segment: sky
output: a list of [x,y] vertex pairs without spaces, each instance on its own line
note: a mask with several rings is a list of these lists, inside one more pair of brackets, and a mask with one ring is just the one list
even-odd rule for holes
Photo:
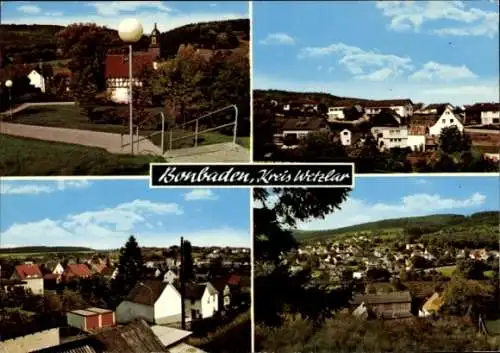
[[134,235],[141,246],[166,247],[179,244],[181,235],[195,246],[233,246],[251,247],[251,241],[249,224],[250,206],[249,189],[202,189],[198,188],[186,189],[149,189],[149,179],[140,180],[121,180],[9,181],[0,181],[0,248],[37,245],[52,246],[82,246],[98,249],[114,249],[122,247],[130,235]]
[[476,102],[499,101],[499,45],[498,30],[499,20],[497,0],[479,0],[475,1],[392,1],[270,2],[258,1],[253,3],[253,88],[258,89],[281,89],[295,91],[327,92],[338,96],[377,99],[409,98],[416,102],[430,103],[447,102],[457,105],[470,104]]
[[386,219],[429,215],[436,214],[454,214],[469,215],[473,213],[484,211],[500,211],[500,202],[498,186],[498,176],[444,176],[422,177],[415,176],[401,177],[361,177],[357,176],[355,184],[355,188],[350,194],[348,200],[341,205],[341,209],[327,216],[323,219],[315,219],[298,223],[297,229],[310,230],[335,229],[358,224]]
[[188,24],[209,21],[249,18],[249,6],[247,2],[239,1],[225,1],[221,2],[201,1],[167,1],[98,1],[94,2],[70,1],[3,1],[1,4],[2,24],[41,24],[64,25],[82,22],[93,22],[116,30],[120,22],[125,18],[132,17],[137,19],[143,26],[145,33],[150,33],[156,21],[158,28],[162,32]]

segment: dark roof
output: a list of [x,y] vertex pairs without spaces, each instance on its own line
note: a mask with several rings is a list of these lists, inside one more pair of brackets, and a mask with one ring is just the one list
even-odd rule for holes
[[309,130],[313,131],[318,130],[327,125],[326,119],[317,117],[319,118],[292,118],[286,119],[283,125],[282,130],[292,131],[297,130]]
[[500,111],[500,103],[477,103],[473,105],[466,108],[466,113],[476,112],[489,111]]
[[188,299],[194,300],[201,299],[205,290],[206,286],[205,284],[199,284],[187,283],[185,286],[185,298]]
[[409,122],[411,127],[421,126],[428,127],[432,126],[433,125],[440,119],[441,115],[442,114],[414,114],[410,117]]
[[404,303],[411,302],[411,296],[409,291],[402,291],[398,292],[381,293],[373,294],[363,294],[354,296],[351,302],[352,304],[357,305],[361,304],[363,302],[368,305],[371,304],[377,304],[400,303]]
[[151,352],[160,353],[166,353],[168,352],[159,339],[148,325],[142,320],[138,320],[125,326],[123,326],[105,329],[97,334],[45,349],[36,352],[41,353],[133,353],[147,353]]
[[[128,54],[110,54],[106,56],[106,61],[105,78],[129,78],[129,73]],[[155,59],[155,55],[150,52],[142,52],[138,53],[133,53],[132,64],[132,71],[133,76],[137,76],[142,74],[143,70],[148,67],[153,67],[153,63]]]
[[0,279],[0,285],[3,286],[18,285],[22,284],[26,284],[27,283],[26,281],[6,279]]
[[144,280],[136,284],[127,297],[126,300],[132,302],[145,305],[154,305],[154,304],[160,296],[163,291],[168,284],[160,280]]
[[389,109],[383,109],[382,111],[374,116],[370,119],[370,122],[372,126],[388,127],[398,127],[401,125],[400,124],[397,119],[401,119],[398,114],[393,111]]
[[363,106],[363,107],[376,108],[380,108],[397,106],[401,106],[411,104],[413,104],[411,100],[409,99],[394,99],[392,100],[380,100],[374,101],[360,102],[359,104]]

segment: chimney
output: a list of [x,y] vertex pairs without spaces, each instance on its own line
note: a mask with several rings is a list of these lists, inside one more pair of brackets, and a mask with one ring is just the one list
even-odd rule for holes
[[186,328],[185,319],[185,284],[184,263],[184,241],[182,236],[181,238],[181,246],[180,244],[181,258],[180,274],[179,278],[180,282],[181,306],[181,327],[184,331]]

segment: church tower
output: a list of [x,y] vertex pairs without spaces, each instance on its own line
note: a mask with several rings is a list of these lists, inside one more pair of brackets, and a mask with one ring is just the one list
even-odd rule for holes
[[157,28],[157,24],[155,22],[154,27],[154,28],[151,34],[149,51],[155,55],[155,59],[160,57],[160,37],[161,33],[160,32]]

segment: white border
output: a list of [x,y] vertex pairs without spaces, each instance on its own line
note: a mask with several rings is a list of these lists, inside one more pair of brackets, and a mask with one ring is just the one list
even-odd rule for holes
[[351,166],[352,170],[351,185],[310,185],[306,184],[300,185],[282,185],[278,184],[256,185],[175,185],[152,185],[152,177],[149,178],[149,185],[150,189],[179,188],[252,188],[250,187],[267,188],[279,187],[288,188],[355,188],[355,178],[356,180],[355,166],[355,162],[333,163],[319,163],[305,162],[303,163],[278,163],[274,164],[264,163],[213,163],[209,164],[203,163],[178,163],[174,164],[162,163],[150,163],[150,169],[149,174],[152,175],[152,170],[155,165],[168,167],[183,166],[209,167],[212,166],[231,166],[240,165],[244,167],[253,166],[265,166],[267,167],[275,165],[280,166],[305,166],[309,165],[314,166],[331,166],[332,170],[336,166]]
[[[249,31],[250,39],[249,58],[250,76],[249,74],[250,80],[250,84],[249,88],[250,90],[249,94],[250,100],[250,129],[249,133],[250,139],[250,158],[249,163],[254,163],[253,154],[253,110],[253,76],[254,72],[253,67],[253,44],[254,40],[253,25],[253,1],[248,1],[249,7],[249,18],[250,26]],[[252,341],[252,352],[254,351],[253,340]]]

